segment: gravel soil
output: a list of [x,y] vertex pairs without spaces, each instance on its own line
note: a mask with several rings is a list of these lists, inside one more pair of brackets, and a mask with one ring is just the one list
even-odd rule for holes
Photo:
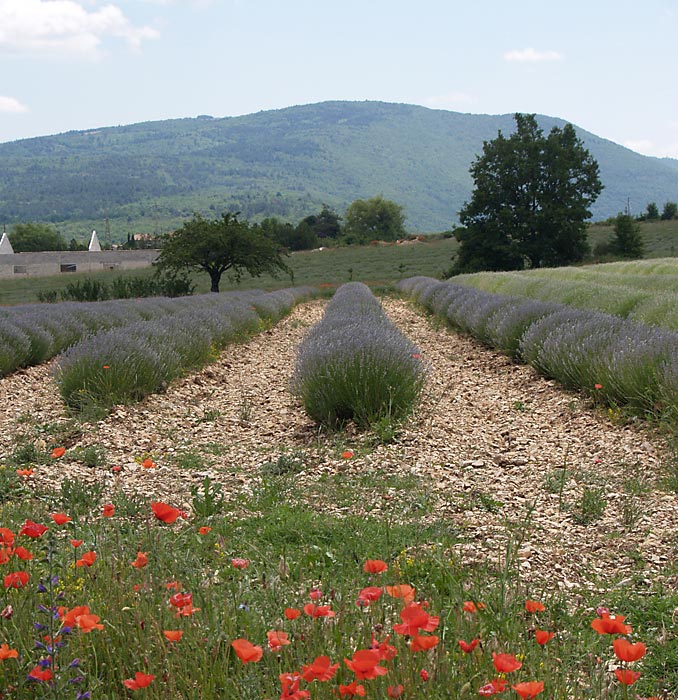
[[[390,444],[379,444],[374,437],[350,431],[334,436],[320,433],[288,390],[296,349],[307,328],[321,318],[324,301],[303,304],[277,326],[246,343],[229,348],[208,368],[172,383],[164,394],[154,395],[137,405],[117,407],[105,420],[79,424],[68,418],[47,365],[26,369],[0,380],[0,462],[14,451],[23,437],[35,443],[38,449],[51,450],[55,428],[62,430],[67,457],[37,467],[27,481],[37,489],[55,489],[64,478],[105,483],[107,493],[120,488],[190,508],[190,488],[208,476],[220,482],[233,500],[261,484],[263,464],[303,449],[306,467],[296,478],[308,485],[325,475],[341,472],[348,478],[366,473],[415,475],[429,490],[435,505],[426,517],[445,518],[461,535],[455,557],[464,562],[501,562],[513,542],[521,574],[532,583],[563,590],[602,589],[614,585],[644,586],[660,580],[669,588],[678,588],[678,578],[670,570],[678,554],[678,495],[661,489],[661,475],[666,463],[661,443],[645,424],[623,424],[582,396],[568,392],[526,367],[436,325],[404,301],[385,299],[384,306],[391,317],[419,347],[430,374],[421,406]],[[584,494],[596,494],[606,502],[602,516],[583,525],[581,505]],[[72,458],[79,448],[98,445],[106,455],[107,464],[90,468]],[[139,461],[150,456],[158,466],[144,470]],[[356,453],[350,461],[340,456],[348,446]],[[322,498],[313,507],[323,508]]]

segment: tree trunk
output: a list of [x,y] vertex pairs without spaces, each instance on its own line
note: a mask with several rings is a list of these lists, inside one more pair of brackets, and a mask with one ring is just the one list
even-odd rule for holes
[[219,286],[221,275],[221,273],[216,271],[210,271],[211,284],[211,288],[210,292],[219,293]]

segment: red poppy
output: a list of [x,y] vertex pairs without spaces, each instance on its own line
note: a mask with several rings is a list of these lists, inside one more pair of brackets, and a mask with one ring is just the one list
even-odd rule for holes
[[122,468],[121,466],[117,465],[111,467],[111,471],[114,473],[118,473],[121,472]]
[[471,642],[467,643],[466,641],[462,640],[458,640],[458,644],[461,650],[465,653],[471,653],[476,647],[479,642],[479,638],[474,638]]
[[322,617],[334,617],[336,613],[332,611],[329,605],[323,606],[317,606],[313,603],[309,603],[303,606],[304,613],[311,617],[315,618]]
[[69,522],[73,519],[64,513],[54,513],[50,515],[56,525],[63,525],[68,522]]
[[307,690],[300,690],[299,688],[301,677],[298,673],[284,673],[279,675],[282,691],[280,696],[281,700],[301,700],[310,697],[310,692]]
[[79,616],[91,614],[88,606],[84,605],[82,606],[77,606],[69,610],[65,607],[60,607],[58,612],[62,622],[62,627],[71,628],[75,627],[77,623],[76,621]]
[[293,620],[297,618],[301,615],[301,611],[300,610],[296,608],[291,608],[289,607],[285,609],[284,613],[285,617],[289,620]]
[[351,660],[344,658],[344,662],[349,669],[354,672],[358,680],[368,679],[367,680],[376,678],[387,673],[387,669],[378,665],[381,660],[380,655],[374,650],[369,649],[365,650],[359,650],[354,653]]
[[400,684],[393,686],[387,686],[387,696],[390,698],[397,698],[401,697],[404,691],[404,686]]
[[239,569],[244,569],[248,567],[250,563],[249,559],[237,558],[232,558],[231,561],[232,566]]
[[263,651],[261,647],[253,644],[245,639],[241,638],[233,641],[231,644],[236,654],[244,664],[260,661],[263,655]]
[[339,667],[338,663],[332,665],[329,656],[320,656],[315,658],[312,664],[302,667],[301,677],[308,682],[315,680],[322,682],[329,681],[336,673]]
[[525,604],[525,608],[527,612],[531,613],[542,612],[546,610],[545,606],[541,602],[533,600],[527,600]]
[[273,651],[277,651],[283,646],[288,645],[292,642],[289,641],[287,633],[282,631],[271,630],[267,632],[267,636],[269,648]]
[[502,692],[506,689],[507,683],[506,679],[500,678],[496,678],[491,681],[483,686],[478,690],[478,694],[485,696],[491,696]]
[[151,459],[150,458],[146,458],[141,462],[141,466],[146,469],[151,469],[156,467],[157,466],[155,462]]
[[518,661],[513,655],[502,653],[498,654],[493,652],[492,656],[495,669],[500,673],[509,673],[517,670],[522,667],[522,662]]
[[603,385],[599,383],[597,383],[593,385],[596,390],[599,390],[603,388]]
[[393,624],[393,629],[396,633],[406,635],[413,636],[417,635],[419,630],[430,632],[434,631],[438,627],[440,617],[428,615],[423,608],[421,603],[410,602],[401,612],[400,616],[403,622],[398,624]]
[[384,572],[388,570],[388,564],[382,560],[376,559],[374,560],[367,560],[364,565],[363,568],[366,573],[372,574],[376,574]]
[[131,690],[138,690],[149,686],[151,682],[155,679],[155,675],[151,675],[145,674],[141,672],[136,672],[134,679],[127,679],[123,681],[125,687]]
[[83,544],[83,540],[79,539],[72,539],[71,538],[70,543],[74,548],[78,548],[79,547]]
[[644,656],[646,652],[646,646],[641,641],[634,644],[623,638],[618,638],[613,641],[613,646],[614,652],[618,659],[625,662],[633,662],[638,660]]
[[633,671],[629,669],[616,669],[615,674],[617,678],[620,683],[627,686],[632,685],[640,678],[640,672]]
[[36,665],[28,674],[28,678],[38,681],[45,682],[52,680],[52,672],[49,668],[43,669],[40,665]]
[[0,544],[3,544],[11,546],[14,543],[15,537],[14,533],[9,529],[4,527],[0,527]]
[[178,582],[176,581],[171,581],[166,583],[165,584],[165,588],[168,590],[174,590],[178,591],[180,587]]
[[554,632],[551,632],[539,629],[535,629],[535,639],[539,645],[544,645],[550,641],[554,636]]
[[427,651],[437,646],[439,639],[437,636],[433,635],[428,636],[414,635],[410,641],[409,648],[413,653],[420,651]]
[[31,538],[38,538],[42,536],[48,529],[48,527],[44,525],[36,523],[30,520],[26,520],[24,524],[18,534],[27,536]]
[[8,644],[4,643],[0,645],[0,660],[3,660],[11,658],[18,658],[18,651],[10,648]]
[[172,606],[179,608],[181,608],[192,605],[192,593],[177,593],[170,597],[169,601]]
[[4,577],[4,585],[5,589],[9,588],[13,588],[17,589],[21,588],[26,585],[29,579],[29,574],[24,571],[20,571],[16,572],[12,572]]
[[402,598],[404,603],[409,603],[413,601],[415,596],[415,589],[407,584],[401,584],[393,586],[386,586],[385,589],[388,595],[395,598]]
[[429,672],[424,669],[422,669],[419,674],[422,680],[422,681],[427,682],[429,679]]
[[163,630],[163,634],[167,640],[171,642],[176,643],[180,641],[182,637],[184,632],[181,630]]
[[623,634],[621,635],[631,634],[632,628],[628,625],[624,624],[625,617],[620,615],[614,616],[604,612],[601,617],[594,619],[591,623],[591,627],[600,634]]
[[364,588],[359,592],[357,600],[357,605],[362,606],[369,605],[369,603],[377,601],[383,593],[383,589],[379,587],[372,587],[374,586]]
[[309,593],[309,597],[313,600],[320,600],[322,597],[322,592],[318,587],[311,589]]
[[147,565],[148,561],[147,553],[142,552],[138,552],[135,561],[131,563],[131,566],[138,568],[142,568]]
[[364,686],[360,684],[357,684],[357,681],[353,681],[353,682],[347,685],[339,685],[339,693],[341,697],[345,695],[351,697],[355,696],[364,697],[366,692]]
[[91,567],[96,559],[96,551],[90,551],[83,554],[82,558],[78,559],[75,564],[76,567]]
[[33,554],[24,548],[25,547],[18,546],[14,548],[13,552],[16,557],[24,561],[29,561],[33,559]]
[[465,601],[462,607],[463,611],[470,613],[475,613],[479,610],[484,608],[486,606],[482,603],[477,603],[473,601]]
[[31,476],[34,472],[34,468],[29,468],[31,469],[17,469],[16,472],[17,475],[26,477]]
[[531,681],[527,682],[522,682],[515,685],[511,686],[523,700],[529,700],[534,698],[544,690],[544,683],[540,681]]
[[103,517],[113,517],[115,512],[115,506],[112,504],[105,504],[103,507],[102,513]]
[[350,459],[354,456],[354,452],[352,450],[348,449],[344,451],[343,451],[341,455],[343,459]]
[[198,531],[200,535],[205,535],[209,533],[212,529],[211,527],[207,526],[201,526]]
[[51,456],[53,459],[57,459],[62,457],[65,453],[65,451],[66,451],[64,447],[58,447],[53,449]]
[[76,616],[75,621],[77,626],[81,629],[83,633],[88,633],[94,630],[102,630],[104,629],[103,625],[99,623],[100,617],[93,614],[88,613]]
[[162,502],[151,502],[151,507],[154,514],[158,519],[165,523],[170,524],[175,522],[181,514],[180,510]]

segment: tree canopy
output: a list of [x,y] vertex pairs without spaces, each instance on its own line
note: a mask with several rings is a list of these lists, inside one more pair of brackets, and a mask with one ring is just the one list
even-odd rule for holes
[[221,278],[224,272],[230,269],[238,280],[245,271],[255,277],[265,273],[275,276],[280,272],[292,274],[283,260],[279,244],[270,238],[257,226],[252,226],[246,221],[238,221],[238,214],[224,213],[220,219],[208,220],[197,214],[177,231],[163,236],[161,253],[156,264],[160,271],[187,271],[194,270],[207,272],[211,280],[211,292],[218,292]]
[[554,128],[545,137],[534,115],[515,114],[516,130],[508,139],[500,131],[495,139],[484,143],[482,154],[473,163],[470,170],[474,183],[472,198],[460,211],[460,220],[464,228],[455,230],[455,235],[461,243],[454,271],[504,270],[565,265],[582,260],[588,249],[585,221],[591,216],[590,208],[602,190],[597,163],[583,145],[571,124]]
[[384,199],[381,195],[366,200],[356,199],[347,209],[344,219],[344,238],[347,243],[368,243],[373,240],[392,241],[405,236],[403,207],[390,200]]
[[13,250],[17,253],[22,252],[33,252],[66,250],[68,247],[62,236],[51,226],[45,224],[35,223],[15,224],[9,235]]

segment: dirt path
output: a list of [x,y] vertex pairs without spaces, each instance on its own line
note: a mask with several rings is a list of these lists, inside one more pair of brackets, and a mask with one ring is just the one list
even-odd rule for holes
[[[103,421],[78,427],[67,419],[47,367],[32,368],[0,380],[0,456],[12,453],[21,434],[38,443],[61,423],[68,449],[99,445],[107,454],[107,466],[89,467],[68,459],[35,468],[34,484],[54,488],[63,477],[98,482],[185,504],[190,487],[208,475],[220,481],[231,494],[258,487],[263,463],[302,448],[313,466],[298,477],[309,482],[340,470],[347,476],[379,471],[414,474],[430,485],[436,517],[446,517],[464,538],[456,555],[465,563],[502,556],[509,532],[521,527],[525,534],[518,555],[523,575],[551,587],[603,586],[613,579],[655,580],[678,553],[678,496],[655,489],[661,462],[650,434],[641,427],[614,425],[603,413],[590,410],[582,399],[537,376],[534,372],[447,330],[438,329],[404,302],[387,300],[384,305],[393,319],[419,346],[431,373],[422,405],[392,444],[372,447],[365,436],[329,437],[320,435],[287,389],[297,346],[307,328],[321,318],[323,302],[305,304],[272,330],[222,354],[220,360],[199,373],[173,383],[165,394],[153,396],[139,405],[119,408]],[[574,515],[585,488],[606,501],[604,515],[588,524],[577,524]],[[356,457],[349,462],[341,459],[339,443],[356,445]],[[158,467],[146,470],[139,465],[138,458],[152,456]],[[675,578],[664,581],[675,587]]]

